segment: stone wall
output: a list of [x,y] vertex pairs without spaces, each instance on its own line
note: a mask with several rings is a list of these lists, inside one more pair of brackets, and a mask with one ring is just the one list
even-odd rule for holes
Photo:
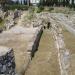
[[24,66],[24,69],[23,67],[24,71],[21,75],[25,74],[26,70],[27,70],[32,58],[33,58],[34,55],[38,48],[40,39],[43,32],[43,29],[41,25],[39,28],[38,26],[38,29],[35,33],[33,38],[29,43],[27,47],[27,53],[26,51],[27,56],[27,60],[25,64],[26,65],[22,65]]
[[15,75],[15,62],[13,49],[8,48],[0,46],[0,75]]
[[39,27],[38,28],[38,29],[35,33],[33,38],[29,43],[28,47],[27,48],[28,53],[29,52],[31,59],[33,57],[35,52],[37,51],[40,39],[43,32],[43,27],[41,26]]
[[59,24],[52,19],[51,18],[52,29],[53,37],[55,41],[56,46],[58,50],[58,58],[60,67],[60,71],[61,75],[72,75],[70,72],[70,54],[68,49],[66,49],[65,42],[64,41],[64,37],[62,33],[62,29],[60,25],[59,27]]

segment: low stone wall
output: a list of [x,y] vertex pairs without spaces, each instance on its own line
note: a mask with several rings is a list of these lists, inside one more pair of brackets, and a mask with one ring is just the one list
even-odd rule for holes
[[27,49],[27,53],[26,53],[28,57],[27,58],[27,62],[26,62],[24,66],[23,64],[24,68],[24,73],[22,74],[25,74],[26,70],[27,70],[32,58],[33,57],[35,52],[37,51],[39,44],[40,39],[43,32],[43,29],[41,25],[35,33],[33,38],[29,43]]
[[39,44],[40,39],[43,32],[43,27],[41,25],[35,33],[33,38],[29,43],[28,47],[27,48],[27,52],[29,52],[31,59],[33,57],[35,52],[37,51]]
[[0,75],[15,75],[15,62],[13,49],[12,49],[5,47],[0,46]]

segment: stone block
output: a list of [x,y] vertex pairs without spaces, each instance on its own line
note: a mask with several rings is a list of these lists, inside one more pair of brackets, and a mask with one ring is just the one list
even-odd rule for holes
[[15,62],[13,49],[5,47],[0,46],[0,75],[2,74],[5,75],[15,75]]

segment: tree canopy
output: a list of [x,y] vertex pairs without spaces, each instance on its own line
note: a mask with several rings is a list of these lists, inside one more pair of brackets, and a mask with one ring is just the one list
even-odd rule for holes
[[[40,1],[39,5],[48,6],[55,6],[53,5],[58,6],[69,6],[70,5],[75,6],[74,0],[40,0]],[[70,1],[71,1],[71,2],[70,3]]]

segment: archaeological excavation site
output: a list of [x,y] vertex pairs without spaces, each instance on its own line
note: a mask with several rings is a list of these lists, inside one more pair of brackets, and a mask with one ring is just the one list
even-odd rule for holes
[[[51,2],[53,1],[48,2],[46,2],[50,0],[24,0],[24,3],[20,0],[21,1],[19,4],[18,0],[0,0],[0,75],[75,75],[75,6],[71,6],[74,5],[75,5],[75,1],[73,4],[73,0],[64,0],[60,0],[64,2],[59,2],[59,0],[55,0],[57,1],[53,3]],[[43,3],[42,5],[41,1],[45,1]],[[65,2],[67,1],[67,3]],[[70,1],[70,3],[68,2]],[[26,5],[25,3],[26,1]]]

